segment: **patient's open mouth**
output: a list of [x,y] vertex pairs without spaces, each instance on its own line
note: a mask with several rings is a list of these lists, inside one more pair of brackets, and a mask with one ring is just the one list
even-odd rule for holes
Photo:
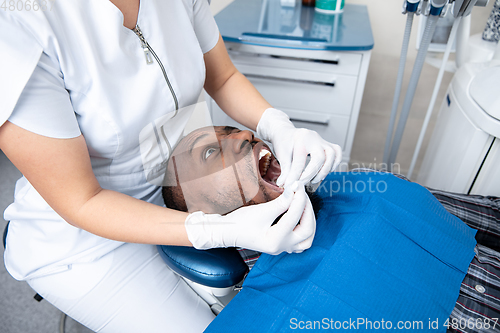
[[254,149],[255,153],[258,153],[257,158],[257,165],[261,178],[267,183],[273,186],[277,190],[283,191],[277,186],[276,182],[281,172],[280,166],[278,162],[267,146],[262,143],[255,145]]

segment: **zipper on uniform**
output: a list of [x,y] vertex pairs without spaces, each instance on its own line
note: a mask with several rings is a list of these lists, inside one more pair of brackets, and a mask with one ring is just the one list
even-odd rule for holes
[[146,62],[148,65],[154,62],[152,57],[154,57],[159,65],[162,71],[164,77],[170,90],[174,100],[175,108],[175,112],[174,117],[178,110],[178,100],[169,80],[165,69],[159,58],[149,44],[143,35],[140,28],[137,24],[133,30],[140,40],[141,41],[141,45],[143,49],[145,54]]
[[141,42],[142,47],[145,54],[146,62],[148,65],[153,63],[153,61],[150,50],[149,49],[149,45],[143,35],[138,25],[136,25],[136,26],[133,30],[139,38]]

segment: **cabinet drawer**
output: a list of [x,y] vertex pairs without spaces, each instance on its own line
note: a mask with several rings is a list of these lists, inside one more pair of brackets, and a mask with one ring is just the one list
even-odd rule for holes
[[330,114],[325,114],[282,108],[281,110],[285,112],[290,118],[296,127],[301,128],[307,128],[315,131],[322,136],[325,140],[339,145],[345,150],[345,145],[349,122],[349,117]]
[[[290,118],[296,127],[301,128],[307,128],[315,131],[328,141],[340,145],[344,150],[346,140],[349,122],[350,117],[329,114],[310,112],[292,109],[290,108],[281,108]],[[216,103],[212,100],[211,105],[213,124],[218,125],[232,126],[242,129],[245,127],[233,120],[218,107]]]
[[309,111],[349,116],[351,113],[356,87],[356,77],[341,75],[330,76],[326,74],[322,76],[313,76],[308,73],[304,73],[307,75],[299,75],[296,73],[284,73],[270,70],[266,72],[264,68],[252,72],[246,71],[246,68],[241,68],[243,74],[245,74],[250,81],[270,104],[277,108],[288,108],[305,111]]
[[228,52],[233,62],[241,64],[307,71],[313,71],[323,73],[334,73],[348,75],[359,75],[359,71],[363,55],[355,53],[324,51],[319,50],[315,51],[291,49],[271,48],[254,46],[242,44],[230,44],[226,44]]

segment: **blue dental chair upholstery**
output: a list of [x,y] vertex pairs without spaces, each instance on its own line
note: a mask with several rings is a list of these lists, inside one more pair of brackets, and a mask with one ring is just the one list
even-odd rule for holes
[[216,288],[224,288],[231,287],[242,281],[248,271],[247,266],[235,248],[220,248],[205,250],[199,250],[190,247],[158,245],[158,251],[170,268],[180,275],[192,281],[205,286]]
[[3,244],[5,250],[6,247],[6,239],[8,231],[9,223],[10,222],[8,222],[3,232]]

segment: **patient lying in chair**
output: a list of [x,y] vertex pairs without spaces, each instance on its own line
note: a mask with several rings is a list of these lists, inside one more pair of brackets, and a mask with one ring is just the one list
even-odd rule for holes
[[[241,291],[208,328],[206,332],[282,332],[300,329],[355,329],[369,331],[384,329],[403,329],[411,331],[442,331],[459,332],[500,331],[500,255],[498,251],[500,223],[499,200],[492,198],[467,198],[439,192],[440,199],[448,196],[449,206],[470,199],[469,211],[463,221],[448,213],[427,189],[387,173],[371,172],[331,173],[316,190],[317,230],[312,247],[300,254],[262,255],[248,276]],[[280,173],[279,165],[268,146],[249,132],[228,127],[198,129],[184,138],[176,148],[169,162],[163,193],[167,206],[186,211],[225,214],[239,207],[269,201],[279,196],[283,190],[274,184]],[[472,211],[473,203],[482,210]]]

